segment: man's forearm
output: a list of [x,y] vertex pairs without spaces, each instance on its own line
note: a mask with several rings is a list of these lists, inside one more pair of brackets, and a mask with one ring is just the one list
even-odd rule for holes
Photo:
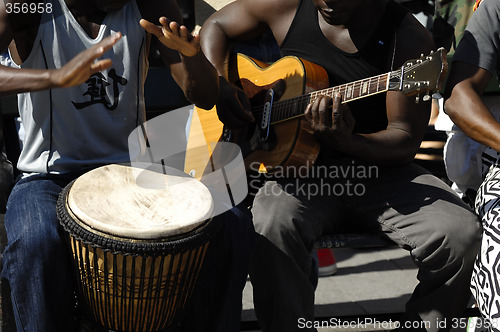
[[181,55],[182,65],[186,73],[184,80],[184,91],[188,100],[200,107],[206,109],[212,108],[216,102],[218,94],[218,75],[214,67],[210,63],[201,51],[192,57],[188,57]]
[[458,91],[454,94],[454,98],[446,100],[445,108],[446,112],[457,126],[461,128],[466,135],[480,143],[490,147],[500,152],[500,124],[494,117],[478,95],[474,93],[464,93]]
[[392,129],[370,134],[352,134],[349,139],[343,142],[336,142],[331,148],[368,162],[383,165],[400,165],[412,161],[419,148],[420,141],[412,137],[408,132],[397,129]]
[[6,95],[27,92],[38,91],[53,88],[54,84],[51,78],[51,70],[22,69],[0,66],[0,95]]

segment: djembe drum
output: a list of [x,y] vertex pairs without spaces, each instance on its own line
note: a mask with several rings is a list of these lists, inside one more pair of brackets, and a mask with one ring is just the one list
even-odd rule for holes
[[209,190],[199,181],[177,171],[172,174],[164,174],[122,165],[108,165],[93,170],[76,179],[63,190],[58,201],[58,217],[66,233],[74,264],[78,285],[78,295],[88,314],[96,323],[109,330],[130,332],[161,331],[173,325],[181,314],[194,288],[211,237],[216,230],[216,223],[211,220],[213,204]]

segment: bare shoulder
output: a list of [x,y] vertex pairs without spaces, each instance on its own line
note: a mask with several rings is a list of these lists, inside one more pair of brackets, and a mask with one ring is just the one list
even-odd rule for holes
[[298,0],[236,0],[227,5],[211,16],[207,21],[211,21],[218,25],[231,27],[231,31],[227,31],[232,35],[237,36],[241,33],[243,35],[250,31],[256,32],[268,27],[272,30],[277,40],[284,36],[294,17],[298,4]]
[[[272,6],[265,11],[266,18],[266,22],[273,32],[274,35],[279,44],[283,41],[294,18],[298,7],[299,0],[270,0],[268,6]],[[304,0],[307,1],[312,1],[310,0]],[[252,0],[245,0],[250,1]]]
[[434,50],[434,42],[431,34],[412,14],[408,14],[403,20],[397,31],[396,40],[396,56],[395,61],[398,66],[402,65],[406,60],[420,57],[423,53],[425,55]]
[[237,0],[232,3],[232,5],[241,7],[245,10],[253,13],[254,15],[266,20],[267,21],[278,20],[285,15],[294,14],[296,10],[298,4],[298,0]]

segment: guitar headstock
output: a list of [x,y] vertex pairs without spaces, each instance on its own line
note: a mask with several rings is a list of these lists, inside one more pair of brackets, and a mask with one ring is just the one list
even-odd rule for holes
[[389,90],[395,90],[400,91],[404,94],[408,95],[412,95],[430,92],[440,90],[448,69],[446,54],[445,48],[439,48],[438,50],[420,58],[408,61],[397,71],[392,72],[391,74]]

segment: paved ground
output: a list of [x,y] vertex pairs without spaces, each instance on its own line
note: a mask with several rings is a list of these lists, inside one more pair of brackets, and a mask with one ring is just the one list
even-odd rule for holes
[[[319,329],[320,332],[346,331],[387,331],[393,326],[389,325],[391,317],[384,314],[389,313],[401,313],[404,309],[404,304],[409,298],[417,283],[416,276],[417,272],[407,252],[396,247],[391,248],[369,249],[339,249],[335,251],[338,267],[337,275],[320,278],[316,294],[316,317],[340,317],[330,327]],[[253,310],[252,293],[252,286],[248,281],[244,293],[244,298],[242,318],[244,326],[254,326],[255,317]],[[362,315],[375,314],[376,324],[363,326],[349,323],[346,316]],[[258,332],[258,325],[252,332]],[[456,331],[464,331],[465,329],[457,329]],[[369,323],[367,319],[361,322]]]
[[[316,294],[316,316],[327,320],[332,317],[338,318],[334,322],[335,326],[319,329],[320,332],[388,331],[395,325],[390,325],[390,321],[398,318],[393,315],[385,315],[389,313],[401,313],[404,309],[404,305],[417,283],[416,276],[417,272],[407,252],[394,246],[390,248],[369,249],[336,249],[335,254],[338,264],[338,271],[336,275],[328,277],[320,278]],[[242,317],[242,325],[245,331],[260,332],[259,328],[256,324],[253,306],[251,285],[248,281],[244,293],[244,297]],[[372,315],[360,321],[367,324],[363,326],[353,323],[348,319],[358,315]],[[11,330],[0,324],[0,332],[10,332]],[[377,324],[369,324],[371,318]],[[453,331],[463,331],[466,329],[457,329]]]

